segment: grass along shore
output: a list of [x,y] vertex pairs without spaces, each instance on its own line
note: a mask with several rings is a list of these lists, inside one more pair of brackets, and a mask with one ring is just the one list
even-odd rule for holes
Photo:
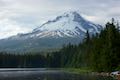
[[92,73],[92,70],[91,70],[87,68],[61,68],[61,70],[66,71],[72,73],[78,73],[76,74],[85,73]]

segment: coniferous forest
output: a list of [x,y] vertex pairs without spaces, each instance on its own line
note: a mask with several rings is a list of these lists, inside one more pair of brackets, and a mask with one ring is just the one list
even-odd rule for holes
[[117,22],[116,24],[113,18],[112,22],[108,22],[105,26],[103,30],[95,35],[89,35],[89,31],[87,31],[85,39],[80,43],[77,45],[68,44],[67,46],[63,46],[63,48],[59,50],[59,51],[42,54],[43,53],[32,53],[32,52],[28,54],[25,53],[21,55],[20,54],[16,54],[12,53],[12,54],[8,52],[1,52],[0,55],[0,67],[3,68],[9,68],[7,67],[16,68],[26,68],[24,67],[32,68],[30,67],[39,68],[88,68],[98,72],[105,71],[107,72],[120,69],[120,32],[119,25]]

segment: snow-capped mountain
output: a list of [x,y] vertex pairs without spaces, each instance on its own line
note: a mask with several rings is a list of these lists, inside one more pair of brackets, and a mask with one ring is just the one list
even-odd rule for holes
[[[98,33],[99,33],[102,28],[101,26],[93,23],[89,21],[88,21],[85,19],[78,13],[74,11],[75,12],[67,12],[59,16],[52,20],[50,20],[43,24],[39,27],[35,28],[32,32],[24,34],[19,34],[15,36],[13,36],[3,40],[1,40],[0,44],[0,49],[6,50],[7,48],[8,52],[10,50],[14,51],[21,50],[21,51],[24,50],[33,49],[33,50],[45,48],[43,49],[47,48],[45,47],[50,48],[60,47],[64,44],[71,43],[75,44],[73,43],[78,43],[83,40],[87,31],[92,35]],[[3,46],[1,46],[3,44],[7,44]]]
[[[86,33],[87,29],[89,32],[96,33],[98,33],[100,31],[101,27],[98,25],[92,23],[86,20],[82,17],[81,17],[79,13],[75,12],[67,12],[62,15],[55,18],[57,19],[51,20],[45,23],[39,27],[33,30],[33,32],[40,31],[44,31],[42,32],[48,33],[48,35],[44,35],[43,33],[44,37],[49,36],[53,36],[57,35],[61,37],[67,36],[72,37],[77,36],[81,34],[81,32]],[[41,33],[40,36],[42,35]],[[54,33],[56,34],[53,34]],[[51,35],[52,34],[54,35]]]
[[101,26],[95,24],[91,22],[86,20],[82,17],[81,17],[79,13],[75,12],[67,12],[62,15],[57,17],[53,20],[50,20],[45,23],[39,27],[38,27],[31,32],[32,33],[22,34],[17,34],[19,35],[12,37],[15,38],[20,38],[18,37],[26,39],[27,38],[33,38],[38,37],[36,38],[40,37],[38,38],[53,37],[57,37],[55,38],[62,37],[84,37],[85,34],[87,30],[92,34],[99,33],[101,29]]

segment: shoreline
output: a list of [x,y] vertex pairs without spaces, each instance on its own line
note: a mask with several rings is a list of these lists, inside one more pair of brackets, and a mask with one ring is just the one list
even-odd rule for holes
[[111,77],[116,80],[120,80],[120,74],[112,74],[112,72],[92,72],[94,71],[87,69],[89,70],[85,69],[82,69],[78,68],[80,69],[74,68],[66,68],[68,69],[64,68],[63,70],[71,73],[78,74],[84,74],[96,76],[100,76],[107,77]]
[[84,74],[88,74],[101,76],[111,76],[111,72],[95,72],[89,69],[83,69],[77,68],[79,69],[75,68],[62,68],[63,71],[66,71],[71,73],[82,74],[80,73]]

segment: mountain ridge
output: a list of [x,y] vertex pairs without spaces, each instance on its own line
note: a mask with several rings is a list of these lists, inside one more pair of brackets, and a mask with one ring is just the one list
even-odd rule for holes
[[18,36],[13,36],[11,37],[16,37],[28,35],[27,37],[31,38],[34,37],[44,38],[45,37],[57,37],[55,38],[60,37],[73,37],[84,36],[84,35],[87,31],[88,29],[89,33],[96,34],[94,33],[99,33],[99,32],[101,28],[101,26],[91,23],[91,22],[86,20],[82,17],[76,12],[67,12],[62,15],[60,16],[57,16],[55,19],[47,21],[47,22],[41,25],[41,26],[34,29],[33,30],[31,33],[21,34],[16,35]]
[[12,36],[6,39],[0,40],[0,51],[6,50],[9,51],[26,51],[33,50],[33,51],[37,49],[38,51],[40,50],[41,52],[44,47],[44,49],[51,48],[59,48],[63,46],[65,44],[67,45],[68,43],[77,44],[81,42],[85,37],[86,32],[89,31],[90,35],[94,35],[102,30],[102,27],[100,25],[96,24],[93,23],[84,19],[79,13],[75,12],[67,12],[62,15],[56,17],[55,19],[47,21],[47,22],[41,25],[41,26],[34,29],[33,30],[32,32],[24,34],[19,34],[15,36]]

